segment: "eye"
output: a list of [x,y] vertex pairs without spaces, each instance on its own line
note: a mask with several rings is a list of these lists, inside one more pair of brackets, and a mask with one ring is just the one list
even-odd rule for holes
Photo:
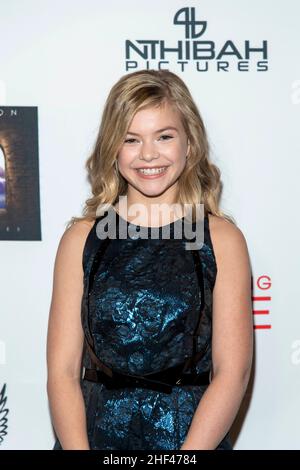
[[127,139],[123,142],[127,143],[131,143],[131,141],[135,141],[137,139],[131,138]]
[[[161,135],[160,138],[164,138],[161,140],[168,140],[173,138],[173,136],[164,134],[165,135]],[[125,140],[124,143],[129,143],[129,144],[137,140],[133,138],[129,138]]]
[[169,135],[161,135],[161,137],[166,138],[162,140],[168,140],[173,138],[173,136]]

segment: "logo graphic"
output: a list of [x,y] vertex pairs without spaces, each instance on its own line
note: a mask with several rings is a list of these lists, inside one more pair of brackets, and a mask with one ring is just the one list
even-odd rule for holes
[[[268,275],[262,275],[257,279],[256,284],[256,288],[259,289],[258,295],[252,296],[252,300],[255,302],[254,306],[253,315],[256,315],[255,320],[254,329],[261,329],[259,330],[271,329],[271,324],[269,319],[270,313],[270,305],[272,298],[270,292],[269,292],[272,286],[271,279]],[[263,318],[267,318],[267,321],[261,320]],[[260,295],[262,290],[264,295]],[[264,316],[267,315],[267,317]]]
[[[197,21],[195,18],[195,8],[188,8],[184,7],[176,12],[173,23],[176,25],[185,25],[185,38],[193,38],[200,37],[206,31],[207,25],[207,21]],[[200,26],[200,30],[198,33],[195,27]],[[177,18],[181,17],[185,18],[182,20]]]
[[228,40],[221,44],[206,36],[207,29],[207,21],[197,19],[196,7],[183,7],[174,13],[173,24],[177,29],[179,35],[184,34],[184,39],[178,39],[177,44],[173,42],[171,48],[165,39],[149,39],[125,40],[125,69],[128,71],[140,68],[174,69],[178,67],[180,72],[193,69],[199,72],[206,72],[212,69],[218,72],[227,72],[234,70],[241,72],[255,71],[264,72],[268,70],[268,40],[263,40],[258,44],[253,44],[247,39],[236,44],[233,40]]
[[6,406],[7,397],[5,395],[6,388],[6,384],[4,384],[0,393],[0,446],[4,440],[4,438],[7,434],[7,415],[9,411],[5,406]]

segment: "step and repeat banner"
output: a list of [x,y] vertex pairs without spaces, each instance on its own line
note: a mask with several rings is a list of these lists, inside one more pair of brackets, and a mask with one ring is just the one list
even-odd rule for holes
[[253,370],[248,389],[231,432],[235,449],[300,449],[299,421],[300,387],[300,322],[298,301],[300,256],[299,252],[300,150],[300,34],[298,23],[300,4],[297,0],[278,1],[262,0],[243,2],[236,0],[160,1],[46,0],[2,1],[0,20],[0,274],[0,449],[51,449],[54,443],[46,386],[46,335],[52,288],[53,267],[58,243],[70,218],[80,214],[90,190],[84,166],[95,141],[105,100],[111,87],[122,75],[141,69],[168,69],[178,74],[188,86],[204,119],[211,147],[211,159],[222,171],[223,189],[221,208],[233,216],[246,238],[250,255],[253,281],[253,311],[255,346]]

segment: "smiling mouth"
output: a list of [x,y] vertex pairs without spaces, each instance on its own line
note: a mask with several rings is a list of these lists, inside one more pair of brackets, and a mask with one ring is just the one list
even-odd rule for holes
[[150,168],[140,168],[136,169],[137,172],[146,175],[155,175],[163,173],[167,170],[168,167],[166,166],[162,167]]

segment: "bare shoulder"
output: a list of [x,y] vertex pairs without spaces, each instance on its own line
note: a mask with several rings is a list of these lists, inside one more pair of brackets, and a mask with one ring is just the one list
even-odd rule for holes
[[74,223],[69,227],[65,231],[62,235],[59,242],[58,251],[58,255],[64,258],[68,258],[69,262],[75,261],[79,259],[81,260],[82,253],[85,242],[89,233],[95,221],[91,221],[83,219]]
[[210,214],[209,215],[209,227],[211,239],[216,257],[217,260],[221,261],[227,257],[234,255],[238,257],[243,256],[247,258],[248,256],[248,249],[246,240],[244,235],[240,228],[236,225],[228,220],[222,217]]
[[74,239],[79,239],[83,237],[87,234],[88,234],[92,227],[95,221],[95,220],[91,221],[86,219],[82,219],[74,223],[69,227],[67,228],[63,234],[62,238],[66,238],[71,240]]

